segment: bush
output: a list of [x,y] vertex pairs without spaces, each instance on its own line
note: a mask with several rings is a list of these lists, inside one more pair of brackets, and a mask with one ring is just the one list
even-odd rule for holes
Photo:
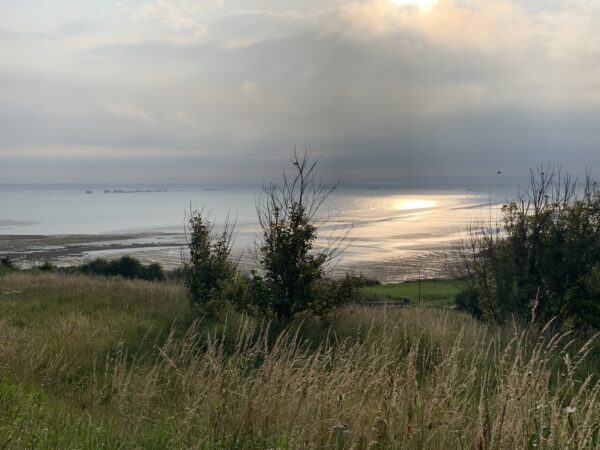
[[306,152],[300,159],[295,153],[292,160],[295,171],[294,177],[290,179],[285,174],[282,185],[271,184],[265,187],[258,208],[258,215],[261,228],[261,236],[257,246],[261,273],[253,273],[248,283],[247,296],[243,305],[252,307],[267,316],[273,316],[283,322],[289,322],[296,314],[304,311],[321,316],[336,307],[351,300],[354,286],[349,277],[341,280],[333,280],[327,276],[327,268],[329,263],[337,254],[343,239],[335,241],[329,246],[316,250],[315,246],[317,235],[316,216],[320,206],[335,189],[337,185],[328,187],[315,180],[316,162],[310,163]]
[[37,266],[37,269],[43,272],[53,272],[57,270],[57,266],[50,261],[49,260],[45,260],[43,264],[39,266]]
[[1,258],[0,259],[0,275],[10,272],[18,270],[18,268],[14,262],[10,259],[7,257],[3,257]]
[[282,323],[288,323],[297,313],[304,312],[320,316],[343,304],[351,301],[358,282],[356,277],[347,276],[340,280],[331,279],[327,273],[328,264],[337,254],[343,239],[334,240],[332,244],[319,250],[314,250],[317,237],[316,215],[320,206],[338,185],[328,187],[315,181],[315,163],[309,163],[307,153],[301,159],[295,153],[292,160],[296,175],[290,180],[284,175],[283,185],[270,184],[264,187],[257,209],[261,233],[257,246],[257,259],[260,265],[260,271],[252,271],[248,277],[241,277],[230,257],[234,229],[227,220],[224,229],[220,234],[214,233],[212,223],[198,211],[192,212],[188,224],[188,238],[189,258],[184,265],[184,279],[191,307],[204,315],[216,316],[228,302],[237,309],[269,318],[274,317]]
[[203,216],[202,212],[194,211],[190,216],[189,221],[188,240],[189,258],[184,265],[184,279],[189,301],[192,308],[205,315],[214,316],[221,310],[226,298],[227,285],[236,278],[237,271],[236,266],[230,259],[233,229],[227,221],[221,234],[214,234],[211,222]]
[[538,320],[545,322],[554,318],[566,326],[600,328],[600,194],[588,175],[580,191],[569,175],[562,176],[559,170],[544,168],[532,173],[528,193],[518,201],[509,203],[502,208],[503,228],[485,228],[472,233],[469,240],[461,249],[461,275],[467,279],[469,291],[457,299],[457,305],[485,318],[503,322],[513,315],[528,321]]
[[479,301],[477,291],[469,288],[462,291],[457,294],[455,300],[456,305],[458,310],[470,312],[474,318],[482,319],[482,312],[479,306]]
[[152,281],[161,281],[165,279],[164,271],[158,263],[155,263],[145,266],[138,259],[126,256],[116,260],[110,261],[103,259],[96,259],[79,267],[79,271],[86,274],[104,276],[120,276],[132,279],[140,279]]

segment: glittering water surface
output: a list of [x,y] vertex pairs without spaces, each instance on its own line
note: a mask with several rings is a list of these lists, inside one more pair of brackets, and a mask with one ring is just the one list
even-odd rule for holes
[[[219,225],[228,216],[237,223],[236,254],[241,254],[243,266],[252,266],[252,247],[258,230],[256,219],[256,204],[260,197],[260,187],[235,186],[121,185],[102,186],[64,185],[0,186],[0,253],[27,255],[32,262],[49,256],[63,264],[75,263],[91,257],[130,254],[147,261],[158,261],[168,267],[175,267],[181,263],[185,218],[190,209],[201,209]],[[338,271],[353,268],[384,281],[392,281],[414,278],[419,275],[432,277],[442,275],[453,243],[472,222],[498,218],[497,205],[512,197],[510,189],[481,187],[419,188],[379,186],[340,187],[321,208],[320,244],[326,243],[328,238],[348,233],[343,254],[337,265]],[[30,235],[56,236],[52,239],[31,240]],[[56,249],[65,250],[54,255]]]

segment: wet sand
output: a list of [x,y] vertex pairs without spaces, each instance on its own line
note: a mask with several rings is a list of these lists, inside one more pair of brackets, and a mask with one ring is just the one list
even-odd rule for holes
[[[141,233],[139,234],[61,235],[50,236],[42,235],[0,235],[0,256],[7,257],[21,264],[30,265],[47,260],[68,265],[70,260],[84,258],[97,252],[115,252],[132,250],[133,251],[151,248],[181,248],[183,243],[176,243],[177,235],[165,233],[159,236],[168,242],[158,241],[156,233],[148,234]],[[171,237],[173,241],[169,241]]]
[[[71,235],[0,235],[0,256],[10,258],[23,267],[31,267],[48,260],[60,266],[72,266],[98,257],[107,258],[114,258],[127,255],[139,258],[143,263],[158,262],[169,270],[181,266],[186,251],[185,236],[180,233],[130,233],[124,234]],[[448,274],[447,266],[452,259],[452,252],[450,246],[441,247],[435,246],[420,246],[403,252],[396,257],[364,258],[354,255],[351,243],[346,254],[337,260],[332,269],[333,273],[340,275],[348,271],[386,282],[391,282],[421,278],[446,278]],[[251,249],[235,248],[233,257],[239,261],[239,266],[242,271],[248,271],[256,266]]]

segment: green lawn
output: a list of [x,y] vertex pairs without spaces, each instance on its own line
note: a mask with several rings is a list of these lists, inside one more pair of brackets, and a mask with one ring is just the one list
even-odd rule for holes
[[412,305],[419,305],[419,283],[420,285],[420,298],[421,304],[432,306],[449,306],[453,305],[456,294],[462,290],[465,286],[464,280],[428,280],[419,282],[414,281],[392,284],[364,287],[363,292],[381,297],[381,300],[409,298]]

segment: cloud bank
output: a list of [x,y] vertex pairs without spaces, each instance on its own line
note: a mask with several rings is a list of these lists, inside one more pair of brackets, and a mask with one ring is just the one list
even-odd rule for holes
[[575,171],[600,164],[600,128],[596,125],[600,106],[600,3],[580,0],[439,0],[425,9],[408,2],[383,0],[343,1],[209,0],[93,1],[57,0],[53,2],[0,0],[0,180],[4,182],[66,181],[262,181],[285,164],[295,146],[322,154],[325,174],[350,181],[481,180],[501,169],[518,178],[530,167],[549,160]]

